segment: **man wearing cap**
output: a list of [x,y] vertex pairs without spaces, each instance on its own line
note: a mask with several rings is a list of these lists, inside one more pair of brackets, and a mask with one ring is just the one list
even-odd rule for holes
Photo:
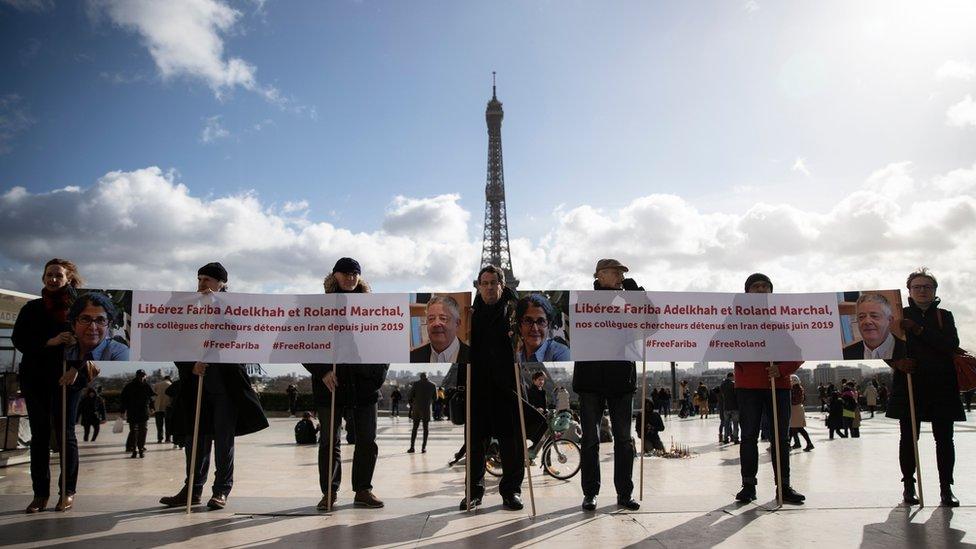
[[[243,364],[219,363],[210,364],[199,362],[175,362],[180,375],[180,391],[178,399],[182,407],[181,412],[185,422],[184,432],[193,434],[198,383],[203,383],[197,452],[191,498],[192,504],[199,504],[208,473],[212,449],[215,465],[212,495],[206,506],[215,510],[224,508],[233,484],[235,437],[256,432],[268,427],[268,421]],[[220,263],[213,262],[198,269],[198,292],[205,294],[227,291],[228,273]],[[181,506],[186,504],[186,483],[177,495],[160,498],[160,503],[167,506]],[[192,443],[185,446],[186,456],[187,480],[191,464]]]
[[[596,510],[596,498],[601,488],[599,454],[599,428],[604,408],[609,409],[614,441],[614,482],[619,506],[629,510],[637,510],[641,505],[632,497],[633,487],[633,447],[631,442],[633,397],[637,386],[636,363],[627,361],[580,361],[575,364],[573,379],[573,389],[579,394],[582,435],[581,477],[584,496],[582,507],[586,512]],[[633,279],[625,278],[624,274],[630,269],[615,259],[600,259],[597,264],[594,275],[594,289],[611,291],[630,290],[644,291]]]
[[[388,364],[337,364],[333,371],[333,364],[302,364],[311,374],[313,394],[321,424],[318,457],[319,482],[323,496],[316,507],[320,510],[328,510],[328,489],[332,494],[331,500],[334,506],[341,481],[341,460],[339,424],[342,417],[348,417],[347,428],[354,433],[355,446],[352,469],[352,486],[355,493],[353,502],[356,507],[381,508],[385,504],[372,493],[372,479],[378,455],[378,447],[376,443],[377,409],[379,390],[386,378]],[[355,259],[344,257],[337,261],[332,271],[324,280],[325,293],[370,293],[370,287],[363,278],[360,264]],[[332,483],[329,487],[328,453],[330,429],[328,423],[333,395],[336,399],[335,418],[332,429],[333,451]]]
[[148,420],[152,411],[155,393],[146,381],[146,371],[139,369],[132,380],[125,385],[120,395],[120,407],[122,411],[122,415],[128,423],[130,428],[130,435],[133,439],[132,446],[131,458],[144,458]]
[[[761,421],[764,415],[772,418],[772,399],[769,380],[775,380],[775,394],[779,435],[779,459],[782,472],[782,489],[784,503],[802,504],[806,497],[790,487],[789,442],[789,427],[791,408],[791,392],[790,377],[803,362],[735,362],[734,367],[735,396],[737,401],[741,434],[740,457],[740,467],[742,479],[742,489],[736,494],[735,499],[746,504],[757,499],[756,491],[759,456],[758,441]],[[755,273],[747,278],[744,286],[746,293],[772,293],[773,287],[771,280],[765,274]],[[774,462],[773,470],[775,482],[780,483]]]

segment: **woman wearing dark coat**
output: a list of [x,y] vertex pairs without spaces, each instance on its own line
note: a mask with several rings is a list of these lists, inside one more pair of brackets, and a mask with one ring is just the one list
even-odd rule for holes
[[[66,495],[62,493],[55,510],[66,511],[72,506],[78,475],[78,446],[74,430],[81,390],[88,384],[86,368],[68,368],[66,374],[62,375],[65,348],[77,342],[68,322],[68,311],[76,295],[75,290],[83,283],[76,266],[70,261],[55,258],[46,263],[42,276],[42,297],[28,302],[19,312],[11,337],[14,346],[22,355],[19,370],[19,380],[26,403],[32,436],[30,447],[31,463],[30,467],[34,498],[24,512],[33,513],[45,510],[50,494],[50,459],[52,434],[59,447],[64,447]],[[61,385],[67,385],[67,441],[61,441],[61,422],[62,412]]]
[[936,459],[939,473],[941,502],[944,506],[956,507],[960,504],[951,491],[955,458],[953,438],[954,422],[966,420],[959,396],[958,382],[952,356],[959,346],[959,339],[952,313],[940,307],[940,300],[936,295],[938,284],[934,276],[925,268],[910,274],[907,281],[910,296],[908,307],[904,308],[902,325],[906,333],[908,358],[889,360],[889,365],[895,368],[891,393],[886,416],[900,420],[899,459],[904,487],[904,502],[910,505],[919,504],[915,494],[915,462],[906,373],[912,373],[915,405],[917,422],[931,421],[936,447]]
[[847,438],[848,434],[845,426],[844,415],[844,403],[839,393],[835,392],[829,394],[828,414],[826,423],[829,433],[829,438],[833,440],[835,432],[842,438]]
[[85,397],[81,399],[79,406],[79,414],[80,422],[84,430],[84,441],[89,441],[89,434],[91,434],[90,440],[94,443],[100,431],[100,424],[106,420],[106,411],[104,399],[98,395],[94,388],[88,388]]

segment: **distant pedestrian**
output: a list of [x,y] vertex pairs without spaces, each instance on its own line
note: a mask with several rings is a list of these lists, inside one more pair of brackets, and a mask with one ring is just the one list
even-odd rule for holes
[[167,394],[167,390],[172,384],[171,376],[167,375],[162,380],[153,385],[153,389],[155,396],[154,408],[155,410],[155,419],[157,435],[157,443],[170,442],[171,438],[171,434],[166,427],[166,422],[167,412],[171,403],[171,397]]
[[290,417],[296,417],[297,413],[298,403],[298,388],[293,384],[289,384],[286,390],[287,397],[288,397]]
[[422,453],[426,453],[432,405],[437,397],[437,392],[433,383],[428,380],[426,373],[422,372],[419,375],[419,380],[412,385],[409,398],[410,410],[410,416],[413,421],[410,447],[406,452],[414,453],[418,428],[423,424]]
[[805,428],[806,426],[804,402],[805,400],[805,392],[797,375],[791,375],[791,398],[790,433],[793,443],[792,448],[800,448],[800,442],[799,437],[801,436],[805,439],[806,443],[804,450],[808,452],[815,449]]
[[154,410],[154,401],[155,393],[146,381],[146,372],[141,369],[136,372],[135,378],[128,383],[123,389],[120,396],[120,404],[122,415],[129,424],[133,440],[133,446],[130,458],[144,458],[148,419]]
[[864,394],[866,405],[871,414],[870,418],[874,418],[874,417],[878,402],[878,383],[876,380],[872,380],[865,390]]
[[391,417],[398,418],[399,416],[399,407],[402,395],[398,388],[394,386],[390,399],[391,413]]
[[84,432],[84,441],[89,441],[89,433],[91,429],[91,442],[95,441],[100,431],[100,424],[106,421],[106,411],[104,399],[92,388],[87,388],[85,397],[81,399],[79,406],[79,416]]

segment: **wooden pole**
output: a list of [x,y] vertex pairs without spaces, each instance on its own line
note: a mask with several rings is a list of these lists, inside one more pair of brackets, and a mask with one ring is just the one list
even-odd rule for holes
[[918,426],[914,399],[913,378],[911,373],[906,373],[910,411],[910,419],[912,427],[912,439],[916,468],[916,474],[918,481],[918,490],[919,508],[924,507],[924,501],[922,483],[922,476],[918,445]]
[[[62,384],[61,389],[61,442],[60,446],[61,478],[61,501],[64,502],[68,496],[66,492],[67,474],[67,456],[66,452],[67,442],[66,438],[67,428],[66,420],[67,416],[66,408],[67,406],[67,385]],[[63,356],[62,361],[62,379],[66,374],[67,369],[66,360]]]
[[192,498],[195,472],[197,460],[198,445],[204,380],[203,382],[203,375],[199,375],[197,381],[198,384],[196,398],[193,435],[191,445],[191,460],[188,468],[186,506],[186,514],[191,514]]
[[472,381],[471,376],[471,363],[466,363],[465,405],[466,409],[465,414],[465,491],[467,511],[471,512],[471,476],[470,474],[471,460],[471,385]]
[[[331,512],[333,504],[332,497],[332,484],[334,476],[333,465],[333,455],[335,444],[335,402],[337,398],[336,393],[333,389],[330,400],[330,414],[329,421],[330,425],[329,434],[328,467],[328,491],[326,495],[327,501],[327,510]],[[338,384],[337,369],[336,363],[334,361],[332,371],[335,378],[336,385]]]
[[[783,481],[780,454],[781,451],[780,434],[778,422],[778,413],[775,382],[775,378],[771,375],[768,380],[770,380],[772,409],[772,418],[774,437],[774,454],[777,483],[777,500],[780,507],[784,505],[783,498]],[[769,362],[770,366],[775,366],[774,362]]]
[[526,470],[529,489],[531,508],[531,516],[536,517],[536,509],[534,497],[534,490],[532,481],[531,468],[526,441],[527,438],[523,406],[522,401],[523,390],[520,373],[520,363],[517,359],[514,365],[514,370],[517,393],[517,401],[516,403],[519,415],[521,434],[521,445],[523,446],[524,464]]
[[642,378],[641,382],[642,386],[641,403],[641,454],[639,462],[640,475],[639,490],[639,499],[643,502],[644,488],[644,461],[646,450],[646,416],[648,412],[646,408],[646,339],[642,343]]

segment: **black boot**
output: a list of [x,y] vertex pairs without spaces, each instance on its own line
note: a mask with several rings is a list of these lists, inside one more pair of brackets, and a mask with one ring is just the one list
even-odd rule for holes
[[903,500],[906,505],[918,505],[919,501],[916,496],[915,483],[913,479],[911,480],[903,481],[904,487],[903,496]]
[[958,507],[960,504],[959,500],[954,496],[951,490],[951,485],[941,485],[941,505],[947,507]]

